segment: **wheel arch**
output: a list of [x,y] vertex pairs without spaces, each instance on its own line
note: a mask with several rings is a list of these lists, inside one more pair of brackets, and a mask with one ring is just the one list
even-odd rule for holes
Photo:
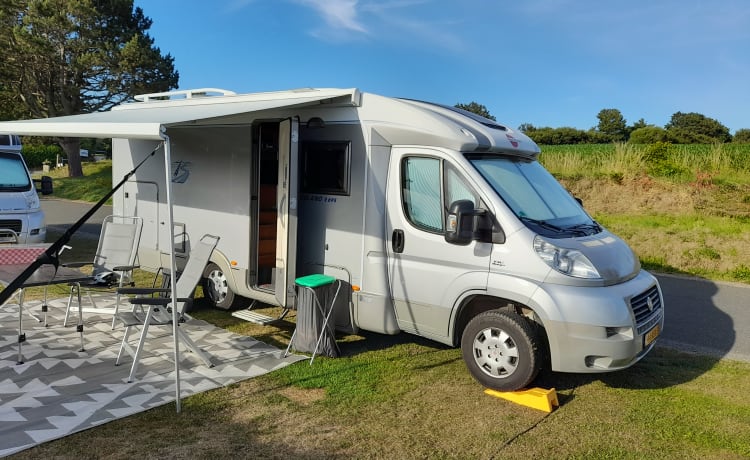
[[452,342],[453,346],[459,346],[464,329],[471,319],[485,311],[494,310],[506,311],[515,313],[529,321],[536,329],[546,349],[546,353],[549,354],[549,348],[543,323],[536,311],[524,303],[511,299],[488,295],[480,294],[464,297],[455,310],[453,323]]
[[238,291],[236,281],[234,276],[235,272],[232,268],[231,263],[224,253],[215,248],[204,268],[204,272],[207,266],[212,263],[216,264],[222,271],[226,277],[229,288],[236,292]]

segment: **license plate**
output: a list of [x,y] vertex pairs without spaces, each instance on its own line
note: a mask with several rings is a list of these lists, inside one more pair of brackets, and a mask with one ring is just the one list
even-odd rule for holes
[[660,332],[660,327],[658,324],[650,330],[645,334],[644,345],[644,346],[648,346],[659,336]]

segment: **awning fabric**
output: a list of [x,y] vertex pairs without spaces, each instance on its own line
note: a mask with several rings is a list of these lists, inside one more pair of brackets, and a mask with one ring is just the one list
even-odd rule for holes
[[157,101],[130,103],[115,107],[112,111],[41,119],[0,122],[0,132],[32,136],[78,137],[87,138],[119,138],[161,140],[162,128],[199,123],[199,121],[286,107],[301,107],[325,103],[354,106],[359,103],[359,92],[355,89],[309,89],[289,91],[163,101]]

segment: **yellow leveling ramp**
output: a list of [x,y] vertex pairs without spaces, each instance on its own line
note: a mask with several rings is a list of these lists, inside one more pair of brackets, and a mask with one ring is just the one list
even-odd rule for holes
[[556,391],[555,389],[531,388],[531,389],[508,392],[504,392],[488,389],[484,390],[486,394],[505,399],[518,404],[551,413],[555,406],[559,406]]

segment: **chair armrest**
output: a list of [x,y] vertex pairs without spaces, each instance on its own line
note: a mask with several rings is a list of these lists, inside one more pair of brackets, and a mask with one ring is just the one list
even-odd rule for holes
[[119,271],[117,272],[130,271],[140,268],[140,265],[127,265],[125,266],[117,266],[112,268],[112,271]]
[[67,262],[59,264],[63,267],[74,268],[79,268],[87,265],[91,265],[93,263],[91,262]]
[[[166,305],[172,302],[172,298],[160,297],[141,297],[137,298],[133,298],[129,299],[130,304],[143,305]],[[178,298],[177,301],[192,304],[192,298]]]
[[130,287],[125,287],[117,289],[117,293],[121,294],[130,295],[146,295],[160,293],[170,293],[172,289],[166,288],[152,288]]

